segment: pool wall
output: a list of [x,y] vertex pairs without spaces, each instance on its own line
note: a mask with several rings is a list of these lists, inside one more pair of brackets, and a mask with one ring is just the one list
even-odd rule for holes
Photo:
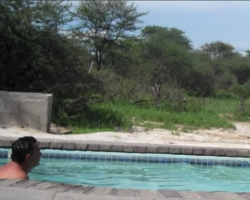
[[[137,163],[141,163],[168,164],[187,164],[191,165],[207,167],[219,166],[235,167],[246,168],[250,168],[250,158],[242,158],[236,157],[232,158],[226,157],[204,156],[185,155],[167,154],[159,154],[137,153],[128,153],[106,152],[80,151],[73,150],[60,150],[42,149],[42,158],[44,159],[55,160],[53,159],[74,160],[96,162],[110,162],[115,163],[120,162],[124,162],[127,164]],[[0,158],[10,158],[11,153],[11,149],[7,148],[0,148]]]
[[[185,155],[208,156],[231,157],[250,158],[250,149],[223,148],[208,147],[188,146],[164,145],[143,144],[125,143],[98,142],[88,141],[76,141],[54,140],[38,139],[41,149],[51,149],[66,150],[89,151],[113,152],[134,153],[139,153],[162,154],[168,154]],[[8,138],[2,137],[0,140],[0,148],[10,148],[12,144],[17,138]]]

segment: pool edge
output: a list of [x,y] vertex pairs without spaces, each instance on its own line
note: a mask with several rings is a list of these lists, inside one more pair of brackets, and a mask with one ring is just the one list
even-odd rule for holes
[[[54,140],[48,139],[38,139],[41,149],[51,149],[66,150],[89,151],[115,152],[128,153],[134,153],[167,154],[185,155],[206,156],[231,157],[235,157],[250,158],[250,149],[229,148],[215,147],[188,146],[170,145],[148,144],[126,143],[120,143],[89,141],[72,141],[74,140],[69,141],[53,139]],[[0,148],[10,148],[12,144],[17,138],[13,138],[1,137],[0,140]]]

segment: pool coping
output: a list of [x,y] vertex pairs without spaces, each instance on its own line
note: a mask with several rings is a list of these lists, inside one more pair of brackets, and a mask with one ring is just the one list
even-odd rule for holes
[[[250,149],[232,148],[219,147],[191,146],[169,145],[154,144],[132,143],[126,143],[95,141],[85,141],[87,140],[82,141],[70,140],[64,141],[66,140],[50,139],[38,139],[41,149],[51,149],[66,150],[89,151],[114,152],[129,153],[139,153],[162,154],[190,155],[199,156],[208,156],[229,157],[233,157],[250,158]],[[11,148],[12,143],[18,138],[8,137],[0,137],[0,148]]]
[[[198,199],[205,200],[211,199],[215,200],[216,199],[221,200],[225,199],[244,200],[250,199],[250,193],[239,193],[217,192],[194,192],[186,191],[164,190],[155,190],[157,191],[149,190],[120,189],[116,189],[107,187],[98,187],[78,185],[61,184],[61,183],[41,181],[25,180],[10,180],[0,179],[0,186],[1,196],[3,196],[7,199],[6,197],[12,196],[12,199],[23,199],[27,198],[28,194],[31,193],[34,195],[39,192],[40,199],[57,200],[72,199],[76,200],[85,199],[97,200],[116,199],[131,199],[129,200],[136,199],[166,199],[170,200],[174,199],[177,200]],[[48,195],[46,199],[41,197]],[[51,198],[47,198],[49,194]],[[23,194],[25,198],[22,197],[22,193]]]

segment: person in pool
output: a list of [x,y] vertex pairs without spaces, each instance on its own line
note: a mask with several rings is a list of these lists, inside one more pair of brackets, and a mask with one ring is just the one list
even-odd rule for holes
[[29,179],[28,174],[32,169],[39,165],[40,158],[42,154],[41,154],[38,142],[37,141],[34,137],[28,136],[17,139],[12,145],[12,149],[11,160],[13,160],[0,168],[0,179]]

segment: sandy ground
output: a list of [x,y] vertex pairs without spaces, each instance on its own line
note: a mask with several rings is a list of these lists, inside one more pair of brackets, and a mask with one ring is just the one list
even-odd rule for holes
[[140,127],[135,127],[133,133],[113,132],[103,132],[87,134],[69,135],[58,135],[41,132],[35,130],[29,129],[23,129],[14,127],[8,128],[0,128],[0,137],[13,137],[18,138],[18,137],[31,135],[37,138],[55,139],[68,140],[80,140],[101,141],[114,142],[112,143],[120,142],[133,143],[156,144],[166,144],[186,146],[194,146],[217,147],[244,148],[250,149],[250,123],[234,123],[236,130],[211,129],[209,130],[197,130],[192,132],[186,133],[181,132],[177,134],[173,134],[173,132],[167,130],[161,129],[156,129],[145,131]]

